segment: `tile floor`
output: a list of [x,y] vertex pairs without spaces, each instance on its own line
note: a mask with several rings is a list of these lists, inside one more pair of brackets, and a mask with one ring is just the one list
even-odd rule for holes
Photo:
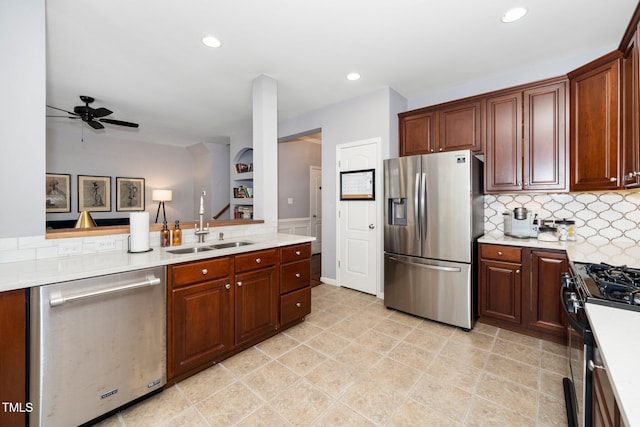
[[354,291],[323,284],[312,289],[312,313],[305,322],[288,330],[103,421],[100,426],[456,426],[566,426],[562,383],[566,362],[562,346],[481,324],[469,332],[386,309],[380,299]]

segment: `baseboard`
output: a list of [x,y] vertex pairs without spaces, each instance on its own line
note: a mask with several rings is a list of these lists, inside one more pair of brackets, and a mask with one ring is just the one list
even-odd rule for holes
[[320,276],[320,282],[326,284],[334,286],[337,286],[337,283],[335,279],[332,279]]

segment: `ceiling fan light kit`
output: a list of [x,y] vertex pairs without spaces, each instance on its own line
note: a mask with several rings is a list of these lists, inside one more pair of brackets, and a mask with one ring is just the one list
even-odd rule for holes
[[104,129],[103,123],[127,127],[136,128],[140,126],[136,123],[112,119],[102,118],[112,114],[114,112],[104,107],[95,108],[88,106],[96,100],[93,97],[81,95],[80,98],[86,105],[75,106],[73,112],[49,105],[46,107],[67,113],[70,116],[47,116],[50,117],[66,117],[72,119],[80,119],[91,127],[96,130]]

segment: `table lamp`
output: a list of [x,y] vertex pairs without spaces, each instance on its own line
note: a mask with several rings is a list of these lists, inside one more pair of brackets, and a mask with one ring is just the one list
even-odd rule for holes
[[172,200],[172,190],[158,189],[153,189],[152,192],[152,200],[159,202],[158,208],[156,216],[155,222],[157,224],[160,210],[161,206],[162,208],[164,221],[166,221],[165,202],[168,202]]

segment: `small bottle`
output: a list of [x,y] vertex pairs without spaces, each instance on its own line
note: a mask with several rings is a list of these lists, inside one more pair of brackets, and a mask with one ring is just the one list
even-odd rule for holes
[[160,233],[160,246],[163,247],[167,247],[171,245],[171,241],[170,232],[167,226],[167,224],[166,220],[164,221],[163,222],[163,227]]
[[178,246],[182,244],[181,231],[179,223],[179,220],[175,220],[175,229],[173,230],[172,243],[173,246]]

